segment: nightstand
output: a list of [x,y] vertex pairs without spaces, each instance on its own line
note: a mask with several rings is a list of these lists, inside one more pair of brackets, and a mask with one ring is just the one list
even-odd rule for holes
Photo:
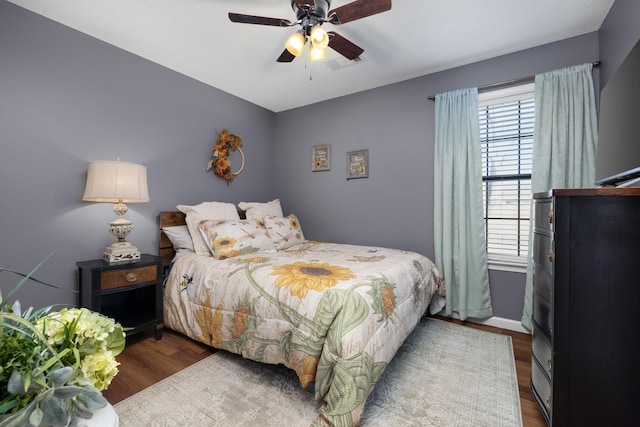
[[158,341],[162,337],[163,317],[163,291],[162,276],[163,262],[162,258],[144,253],[138,262],[119,264],[111,264],[101,259],[76,262],[79,270],[79,306],[101,313],[114,319],[127,329],[127,336],[151,327],[155,327],[155,337]]

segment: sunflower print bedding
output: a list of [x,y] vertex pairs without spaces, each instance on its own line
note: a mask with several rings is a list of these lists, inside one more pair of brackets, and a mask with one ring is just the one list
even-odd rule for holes
[[166,326],[199,341],[264,363],[283,364],[296,372],[303,387],[313,386],[316,399],[324,400],[313,426],[356,426],[362,415],[366,399],[397,350],[425,313],[432,299],[444,296],[444,281],[432,262],[418,253],[391,249],[328,243],[307,242],[281,250],[267,250],[242,254],[224,260],[192,253],[179,257],[170,271],[164,293],[164,321]]

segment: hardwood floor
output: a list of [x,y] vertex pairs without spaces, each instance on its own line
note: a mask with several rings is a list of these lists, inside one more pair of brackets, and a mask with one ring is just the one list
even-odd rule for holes
[[153,331],[150,330],[128,337],[125,349],[116,359],[120,363],[119,372],[113,380],[108,389],[103,391],[104,396],[112,405],[158,382],[204,358],[214,353],[215,349],[192,340],[176,332],[165,329],[161,340],[156,340]]
[[[103,394],[112,405],[212,354],[215,350],[203,344],[198,343],[178,333],[165,329],[162,340],[156,341],[152,331],[144,332],[128,338],[126,348],[116,359],[121,363],[119,374],[115,377],[108,390],[104,390]],[[529,385],[531,356],[531,336],[523,333],[441,317],[437,318],[474,328],[511,336],[514,350],[523,422],[523,427],[546,427],[546,423],[531,393]]]

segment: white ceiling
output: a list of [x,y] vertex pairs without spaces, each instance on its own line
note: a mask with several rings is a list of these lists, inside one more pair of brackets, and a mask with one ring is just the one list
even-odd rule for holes
[[[311,63],[302,55],[290,63],[276,63],[288,37],[296,29],[234,23],[229,21],[227,13],[231,12],[296,20],[288,0],[8,0],[13,3],[130,52],[273,111],[277,112],[381,86],[598,30],[615,0],[394,0],[390,11],[338,26],[326,23],[324,28],[337,32],[365,50],[359,63],[349,62],[329,48],[326,60]],[[352,0],[333,0],[331,9],[341,6]]]

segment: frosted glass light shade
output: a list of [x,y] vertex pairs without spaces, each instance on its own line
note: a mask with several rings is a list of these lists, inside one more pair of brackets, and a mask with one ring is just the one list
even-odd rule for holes
[[285,47],[291,54],[295,56],[299,56],[303,49],[306,42],[305,36],[298,31],[290,36],[286,43]]
[[313,47],[311,47],[310,52],[310,57],[311,61],[315,61],[320,60],[326,58],[326,53],[325,49]]
[[97,161],[88,164],[86,185],[82,200],[93,202],[112,202],[137,203],[149,201],[147,182],[147,170],[145,166],[137,164],[119,161]]
[[313,47],[319,49],[323,49],[327,47],[329,42],[329,37],[327,33],[320,25],[315,25],[312,29],[310,33],[310,37]]

